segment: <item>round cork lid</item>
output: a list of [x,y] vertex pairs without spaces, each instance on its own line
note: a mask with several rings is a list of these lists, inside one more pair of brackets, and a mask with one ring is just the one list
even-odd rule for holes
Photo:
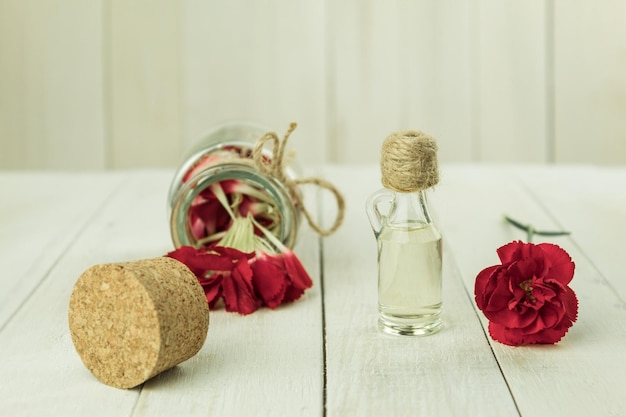
[[103,383],[120,388],[131,388],[193,356],[200,350],[206,338],[209,322],[209,311],[204,293],[195,276],[185,265],[171,258],[155,258],[131,262],[99,265],[89,268],[77,280],[70,298],[69,313],[69,325],[74,346],[85,366]]

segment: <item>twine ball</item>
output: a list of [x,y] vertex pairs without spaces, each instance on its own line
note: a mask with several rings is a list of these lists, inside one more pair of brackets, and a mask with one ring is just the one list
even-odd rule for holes
[[200,350],[206,338],[209,324],[209,311],[204,292],[193,273],[183,264],[171,258],[161,257],[130,262],[95,265],[85,271],[76,282],[70,297],[69,310],[69,328],[74,346],[82,361],[95,377],[105,384],[118,388],[132,388],[190,358]]
[[416,192],[432,187],[439,182],[439,173],[437,155],[438,147],[435,138],[423,132],[414,130],[404,130],[390,134],[383,142],[380,161],[383,187],[399,192]]

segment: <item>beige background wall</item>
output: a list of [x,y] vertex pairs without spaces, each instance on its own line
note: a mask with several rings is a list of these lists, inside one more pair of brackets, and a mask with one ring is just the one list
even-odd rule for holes
[[0,169],[89,169],[176,166],[191,142],[214,124],[233,119],[255,120],[282,132],[292,120],[300,123],[292,141],[305,163],[364,163],[377,161],[382,138],[395,129],[419,128],[438,137],[442,162],[551,162],[626,163],[626,2],[619,0],[388,0],[218,0],[0,0]]

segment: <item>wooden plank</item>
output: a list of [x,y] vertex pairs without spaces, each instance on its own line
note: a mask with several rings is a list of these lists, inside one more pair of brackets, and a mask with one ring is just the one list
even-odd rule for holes
[[555,130],[556,138],[556,161],[561,162],[626,163],[626,121],[624,114],[626,87],[623,68],[626,63],[626,39],[623,18],[626,13],[626,3],[619,0],[605,0],[590,2],[578,0],[554,0],[555,24],[554,29]]
[[504,2],[496,0],[474,0],[472,10],[470,38],[472,46],[471,53],[472,71],[472,118],[475,161],[510,162],[546,162],[548,157],[547,114],[546,41],[546,17],[545,2],[541,0],[518,2]]
[[[577,416],[600,415],[604,416],[619,415],[626,407],[626,401],[622,394],[622,388],[626,382],[626,361],[620,360],[626,337],[626,330],[623,325],[626,315],[624,304],[595,266],[595,261],[582,251],[578,244],[567,238],[554,238],[549,240],[566,249],[576,263],[576,274],[571,286],[579,297],[580,307],[578,320],[563,340],[556,346],[534,346],[513,348],[495,342],[491,344],[520,411],[521,415],[546,416],[560,415]],[[435,203],[444,235],[457,259],[462,278],[469,292],[473,291],[475,276],[483,268],[497,263],[496,248],[514,239],[524,239],[525,235],[504,223],[501,216],[505,213],[542,229],[558,229],[560,225],[555,222],[569,208],[551,203],[560,199],[544,192],[539,200],[520,185],[514,174],[501,167],[489,167],[457,168],[447,167],[437,193]],[[541,189],[549,171],[536,178],[533,189]],[[604,233],[604,237],[618,246],[617,238]],[[488,324],[482,315],[483,326]],[[572,226],[564,222],[563,227]]]
[[331,146],[330,161],[352,163],[373,160],[380,146],[372,146],[383,141],[387,129],[403,124],[400,120],[402,116],[400,110],[403,82],[400,57],[402,52],[397,25],[399,15],[397,2],[352,1],[328,2],[328,33],[327,44],[329,60],[329,122]]
[[382,140],[392,131],[411,128],[423,130],[441,138],[442,160],[470,161],[470,102],[469,43],[466,38],[469,27],[468,7],[450,2],[411,2],[343,1],[328,4],[327,46],[329,59],[329,118],[330,162],[360,163],[377,161]]
[[[337,234],[324,241],[324,279],[327,362],[327,416],[376,416],[383,415],[406,416],[424,415],[517,416],[518,414],[488,343],[469,296],[461,281],[455,256],[447,245],[444,250],[444,329],[438,334],[422,338],[391,337],[377,330],[377,284],[376,243],[364,211],[365,199],[380,187],[378,171],[375,166],[346,168],[332,167],[326,171],[327,177],[333,179],[345,194],[348,203],[345,223]],[[331,210],[329,203],[324,210]]]
[[[165,212],[167,188],[171,173],[146,172],[132,176],[124,181],[115,195],[108,199],[96,218],[90,219],[89,226],[80,233],[48,273],[47,277],[19,311],[12,318],[0,333],[0,356],[12,359],[1,362],[0,394],[3,414],[21,416],[42,414],[51,415],[88,415],[95,416],[130,415],[139,395],[139,390],[118,390],[99,383],[87,370],[74,350],[68,328],[67,319],[69,297],[75,281],[84,270],[95,264],[136,259],[161,255],[170,248],[169,235]],[[95,182],[87,175],[83,180],[85,187]]]
[[107,42],[105,52],[108,59],[106,69],[108,85],[106,101],[107,119],[107,168],[124,168],[177,166],[181,160],[183,151],[182,140],[182,90],[180,49],[181,45],[181,23],[182,3],[169,1],[145,1],[107,1],[105,13]]
[[121,173],[106,175],[74,175],[59,173],[49,173],[45,175],[34,173],[4,173],[0,178],[0,189],[3,197],[0,206],[0,254],[2,254],[2,272],[0,280],[0,329],[25,300],[45,279],[49,272],[71,244],[75,238],[91,220],[99,208],[110,196],[126,176]]
[[[186,415],[254,415],[260,413],[286,415],[321,415],[323,378],[322,357],[321,297],[319,279],[319,244],[311,232],[303,231],[296,250],[316,283],[300,301],[274,311],[263,310],[245,318],[219,310],[212,313],[208,341],[198,355],[137,389],[125,391],[112,388],[100,383],[85,369],[73,348],[67,327],[67,305],[74,282],[85,269],[94,264],[160,256],[171,249],[165,202],[171,171],[145,171],[131,174],[79,235],[48,272],[48,276],[0,333],[0,356],[11,359],[0,363],[0,410],[8,415],[23,416],[40,414],[53,415],[172,415],[181,412]],[[82,184],[89,184],[93,177],[83,177]]]
[[[99,175],[4,175],[0,187],[11,198],[0,205],[2,266],[45,278],[0,332],[0,415],[172,415],[172,410],[188,415],[312,414],[317,415],[439,415],[619,416],[626,406],[621,390],[626,382],[626,364],[621,359],[626,336],[623,288],[618,286],[620,271],[619,239],[624,228],[621,212],[626,205],[620,193],[624,170],[568,167],[443,166],[440,186],[429,195],[445,240],[444,331],[428,338],[404,339],[379,334],[376,329],[376,246],[362,207],[367,196],[379,187],[377,167],[332,167],[323,173],[345,192],[349,202],[345,226],[335,235],[324,240],[324,278],[327,375],[323,394],[321,292],[317,239],[303,238],[296,249],[316,281],[303,300],[277,311],[262,311],[246,318],[215,311],[207,343],[197,356],[136,390],[121,391],[100,384],[85,370],[73,349],[67,328],[67,302],[75,279],[91,264],[160,255],[171,248],[164,205],[171,172],[120,173],[109,182]],[[580,300],[580,318],[558,346],[508,347],[486,339],[480,325],[488,324],[473,308],[472,289],[477,271],[496,262],[495,248],[511,240],[524,238],[524,234],[501,222],[503,212],[542,228],[569,228],[573,237],[550,239],[568,250],[578,267],[572,285]],[[24,260],[34,235],[43,233],[42,269],[21,270],[14,258]],[[111,187],[121,183],[118,193],[110,197],[87,194],[89,205],[79,206],[70,191]],[[62,226],[49,223],[70,218],[90,220],[88,229],[69,224],[69,232],[77,237],[69,247],[63,243]],[[48,211],[37,206],[39,196],[51,197],[55,184],[59,190]],[[17,248],[5,247],[5,235],[24,234]],[[34,213],[45,225],[24,223]],[[88,219],[102,200],[106,200],[96,218]],[[42,229],[59,230],[59,239]],[[330,214],[331,204],[325,201],[325,215]],[[22,194],[39,186],[38,194]],[[20,220],[8,223],[6,214]],[[327,399],[325,412],[321,409],[324,395]],[[0,285],[8,282],[3,274]]]
[[323,378],[323,355],[322,300],[320,270],[319,238],[305,226],[301,230],[294,250],[313,280],[313,287],[306,292],[302,299],[274,310],[262,309],[249,316],[240,316],[220,310],[213,311],[207,341],[203,349],[186,363],[146,383],[134,411],[134,416],[169,416],[181,413],[187,416],[239,416],[264,415],[287,416],[322,416]]
[[[398,68],[401,72],[401,88],[402,100],[397,111],[402,117],[402,123],[397,127],[417,129],[430,133],[438,139],[440,161],[446,162],[469,161],[476,157],[472,135],[472,95],[475,91],[471,85],[472,67],[470,35],[472,26],[471,2],[448,1],[433,2],[423,1],[398,2],[399,12],[397,27],[399,34],[398,41],[402,49],[398,61]],[[374,154],[370,162],[376,162],[378,154]],[[390,130],[393,126],[383,126]]]
[[0,150],[0,168],[71,169],[99,169],[104,166],[103,69],[102,46],[102,1],[58,0],[42,2],[30,0],[24,1],[1,0],[0,5],[0,48],[2,55],[0,62]]
[[325,64],[325,2],[295,2],[287,0],[251,3],[247,1],[211,2],[194,0],[185,2],[183,13],[183,44],[181,52],[184,84],[184,137],[188,146],[214,125],[233,120],[256,122],[280,133],[284,132],[292,120],[300,125],[293,138],[294,147],[312,163],[321,163],[326,155],[327,140],[325,107],[326,103]]

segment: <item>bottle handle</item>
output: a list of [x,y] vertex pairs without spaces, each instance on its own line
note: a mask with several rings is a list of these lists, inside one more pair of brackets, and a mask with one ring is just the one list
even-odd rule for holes
[[386,189],[381,189],[370,196],[366,202],[366,212],[370,223],[375,235],[378,236],[382,229],[384,222],[384,218],[387,217],[391,210],[395,197],[393,191]]

